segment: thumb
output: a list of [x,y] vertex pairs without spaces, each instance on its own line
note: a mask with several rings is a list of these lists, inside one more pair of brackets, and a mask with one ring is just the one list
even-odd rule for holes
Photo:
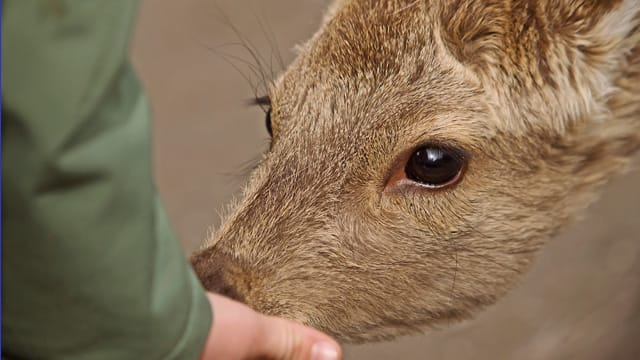
[[288,320],[260,315],[259,325],[260,327],[261,339],[256,349],[258,353],[252,354],[257,358],[265,358],[276,360],[337,360],[341,359],[341,353],[340,346],[332,339],[326,335],[316,330]]

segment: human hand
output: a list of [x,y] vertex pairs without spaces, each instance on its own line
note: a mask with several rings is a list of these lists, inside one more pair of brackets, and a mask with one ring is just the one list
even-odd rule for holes
[[288,320],[263,315],[242,304],[217,294],[207,293],[211,305],[215,310],[213,323],[202,354],[200,360],[248,360],[259,359],[282,360],[341,360],[341,351],[339,345],[332,339],[326,335],[316,330]]

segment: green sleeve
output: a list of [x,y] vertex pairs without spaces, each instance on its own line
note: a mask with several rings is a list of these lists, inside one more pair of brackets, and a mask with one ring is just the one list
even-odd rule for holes
[[2,189],[3,287],[3,358],[94,359],[198,359],[213,318],[204,292],[173,235],[153,183],[150,162],[150,116],[148,106],[127,59],[129,37],[137,3],[130,0],[15,0],[3,2],[2,40],[3,72],[2,148],[4,181]]

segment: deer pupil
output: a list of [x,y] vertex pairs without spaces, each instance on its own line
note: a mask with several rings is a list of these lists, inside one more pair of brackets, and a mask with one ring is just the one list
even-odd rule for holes
[[266,113],[266,117],[265,122],[267,131],[270,136],[273,136],[271,118],[271,114],[272,110],[270,108]]
[[436,146],[426,146],[420,148],[413,153],[408,162],[405,169],[406,174],[409,179],[422,184],[433,187],[442,187],[448,185],[457,178],[462,169],[463,163],[461,158],[454,150]]

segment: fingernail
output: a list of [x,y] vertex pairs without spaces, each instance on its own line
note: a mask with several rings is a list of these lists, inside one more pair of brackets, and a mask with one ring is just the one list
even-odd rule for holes
[[328,342],[320,342],[322,343],[317,343],[313,345],[311,352],[311,360],[338,360],[338,350],[336,349],[336,345]]

